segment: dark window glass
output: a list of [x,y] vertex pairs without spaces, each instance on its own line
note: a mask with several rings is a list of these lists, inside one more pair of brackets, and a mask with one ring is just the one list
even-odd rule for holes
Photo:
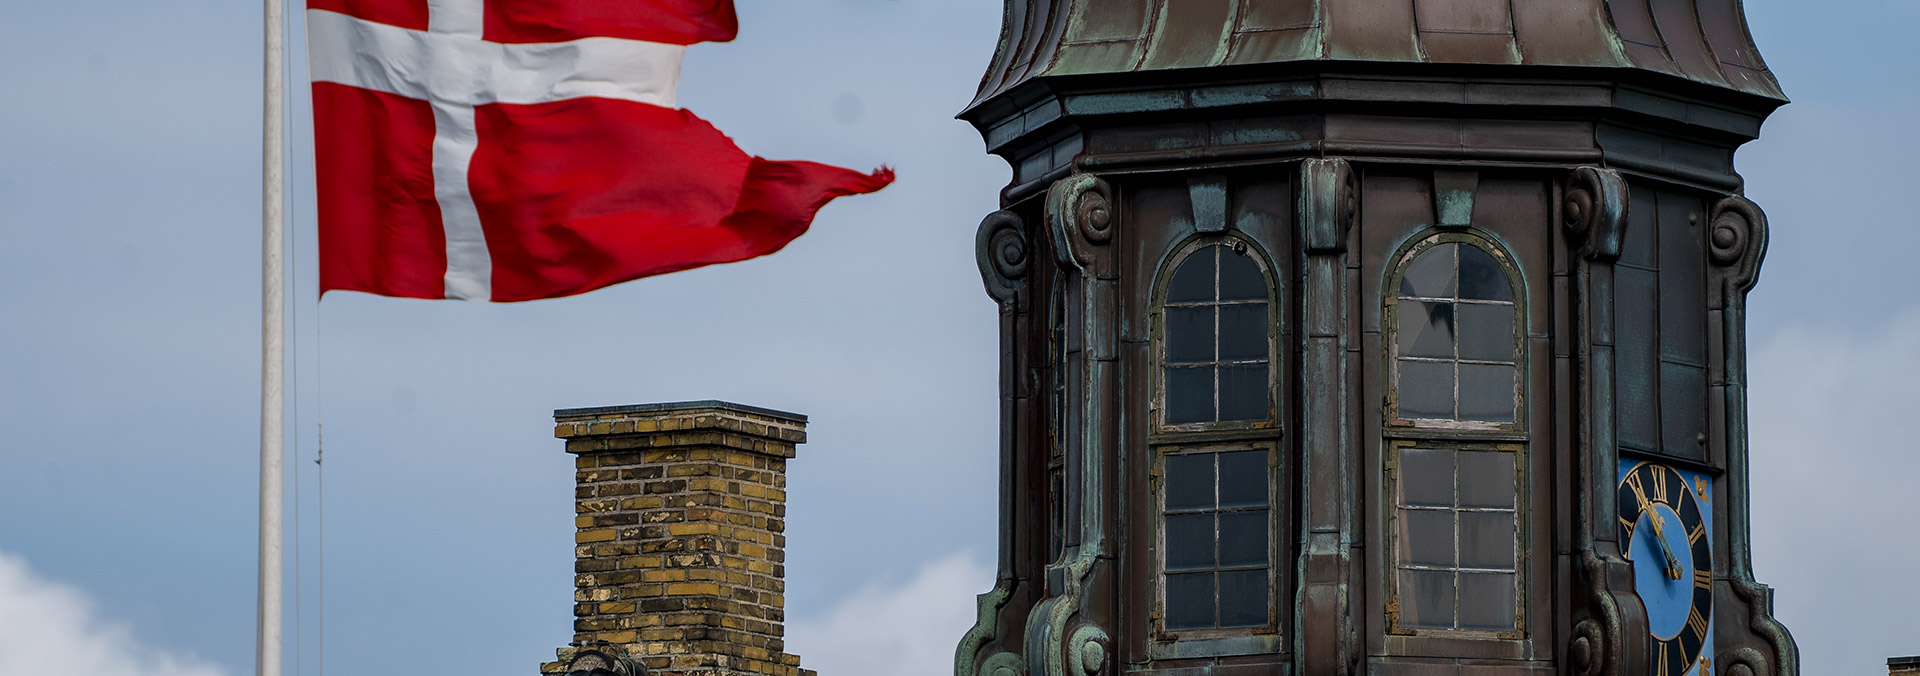
[[1271,340],[1272,320],[1267,278],[1255,259],[1224,244],[1202,247],[1181,261],[1169,284],[1163,313],[1164,423],[1171,424],[1272,420]]
[[1471,246],[1458,246],[1459,266],[1459,290],[1461,299],[1513,302],[1512,288],[1505,270],[1484,250]]
[[1455,253],[1457,244],[1440,244],[1429,249],[1427,253],[1408,265],[1402,280],[1400,295],[1408,297],[1451,298],[1456,296]]
[[[1220,477],[1219,505],[1223,507],[1244,507],[1263,506],[1268,503],[1270,473],[1267,452],[1260,450],[1250,450],[1222,453],[1218,454]],[[1177,457],[1194,457],[1190,456],[1172,456]]]
[[1258,626],[1267,624],[1269,616],[1269,601],[1267,573],[1263,570],[1227,571],[1219,572],[1220,610],[1219,626],[1223,628]]
[[1165,506],[1169,511],[1178,510],[1207,509],[1215,504],[1214,467],[1213,458],[1206,454],[1184,454],[1167,456],[1165,460]]
[[1214,417],[1214,368],[1169,368],[1166,372],[1166,423],[1175,424],[1212,421]]
[[1401,356],[1446,359],[1454,357],[1454,304],[1449,302],[1402,300],[1400,304],[1399,342]]
[[1170,574],[1165,577],[1166,591],[1165,616],[1166,627],[1171,630],[1215,627],[1214,601],[1214,572],[1196,573]]
[[1398,487],[1395,537],[1398,608],[1396,622],[1399,627],[1499,631],[1513,630],[1517,625],[1518,537],[1516,455],[1509,452],[1401,447],[1395,481]]
[[1455,366],[1450,362],[1426,362],[1402,360],[1399,364],[1398,402],[1400,415],[1406,418],[1452,418],[1454,410]]
[[1475,246],[1449,242],[1423,248],[1401,271],[1400,294],[1393,304],[1395,413],[1400,420],[1441,420],[1515,423],[1517,410],[1518,320],[1508,271],[1490,253]]
[[1189,257],[1176,272],[1169,286],[1167,303],[1208,302],[1215,299],[1215,274],[1217,257],[1206,252],[1202,252]]
[[[1163,457],[1162,557],[1164,566],[1165,628],[1171,630],[1264,626],[1270,622],[1272,520],[1270,505],[1270,458],[1267,450],[1238,450],[1171,454]],[[1206,599],[1187,598],[1195,594],[1207,595]]]
[[1235,252],[1230,254],[1226,252],[1226,247],[1218,247],[1222,250],[1219,259],[1220,281],[1220,301],[1266,301],[1268,296],[1266,280],[1259,267],[1247,254]]

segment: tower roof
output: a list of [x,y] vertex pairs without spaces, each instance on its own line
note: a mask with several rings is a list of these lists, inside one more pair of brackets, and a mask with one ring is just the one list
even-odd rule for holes
[[1307,62],[1400,63],[1572,67],[1647,71],[1779,101],[1786,98],[1752,42],[1739,0],[1346,0],[1007,0],[1001,41],[976,98],[976,105],[1031,80],[1054,77]]

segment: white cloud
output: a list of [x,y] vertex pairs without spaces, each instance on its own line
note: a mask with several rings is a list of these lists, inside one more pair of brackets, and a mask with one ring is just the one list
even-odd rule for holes
[[802,666],[819,672],[823,676],[898,676],[904,674],[938,674],[951,673],[955,647],[975,618],[975,596],[991,588],[994,570],[964,551],[926,565],[904,584],[894,586],[878,583],[864,587],[821,616],[793,623],[788,630],[787,652],[802,656]]
[[224,672],[197,659],[172,654],[135,642],[128,628],[105,621],[95,615],[93,604],[77,589],[39,577],[22,560],[0,552],[0,676],[42,676],[48,674],[99,674],[109,676],[222,676]]
[[1832,327],[1792,327],[1767,340],[1750,355],[1755,576],[1777,589],[1777,616],[1793,631],[1802,654],[1803,673],[1883,673],[1887,657],[1920,654],[1910,618],[1920,604],[1920,588],[1911,583],[1920,555],[1920,492],[1913,487],[1920,472],[1920,444],[1911,423],[1920,412],[1920,308],[1908,310],[1869,334],[1852,334]]

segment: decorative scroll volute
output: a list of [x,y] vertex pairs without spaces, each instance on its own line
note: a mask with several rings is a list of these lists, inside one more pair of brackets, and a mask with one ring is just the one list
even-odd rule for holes
[[1301,172],[1303,199],[1299,200],[1304,238],[1303,244],[1308,253],[1322,255],[1337,254],[1346,252],[1348,234],[1358,220],[1359,206],[1359,183],[1356,173],[1344,158],[1313,158],[1304,161]]
[[1048,225],[1061,265],[1085,269],[1094,268],[1104,258],[1101,254],[1112,240],[1118,219],[1113,206],[1111,187],[1105,180],[1090,174],[1074,174],[1054,183],[1048,193],[1046,215]]
[[1026,276],[1030,267],[1031,249],[1028,243],[1023,220],[1012,211],[1000,210],[987,215],[980,224],[976,237],[976,258],[987,294],[1003,306],[1008,306],[1015,301],[1021,282]]
[[[1714,293],[1742,296],[1756,284],[1768,241],[1768,228],[1766,214],[1753,202],[1741,195],[1733,195],[1718,201],[1713,208],[1708,239],[1710,260],[1715,266],[1716,276],[1724,281]],[[1725,306],[1727,297],[1716,299],[1721,306]]]
[[1619,173],[1610,169],[1591,167],[1579,167],[1573,171],[1566,184],[1561,211],[1563,226],[1570,241],[1578,245],[1580,254],[1590,260],[1614,261],[1619,257],[1629,209],[1626,183]]

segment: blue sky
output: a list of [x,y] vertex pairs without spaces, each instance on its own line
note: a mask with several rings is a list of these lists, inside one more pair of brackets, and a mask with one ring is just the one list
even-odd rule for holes
[[[299,555],[300,670],[315,673],[324,621],[325,670],[346,674],[424,671],[525,675],[571,637],[571,462],[550,434],[552,408],[713,398],[808,413],[812,438],[791,466],[789,649],[828,676],[940,672],[988,581],[993,529],[995,318],[972,261],[974,229],[1009,173],[952,114],[969,100],[999,31],[998,3],[981,0],[740,0],[741,39],[689,50],[679,100],[760,156],[899,168],[900,182],[879,194],[835,201],[808,234],[774,257],[658,277],[570,299],[501,306],[337,295],[314,304],[310,152],[294,149]],[[98,655],[93,673],[211,676],[252,671],[257,450],[259,6],[235,0],[0,0],[0,241],[0,676],[44,672],[46,655]],[[1909,488],[1920,462],[1906,428],[1920,371],[1920,270],[1908,262],[1920,243],[1911,205],[1920,153],[1920,60],[1907,48],[1920,0],[1747,1],[1758,44],[1793,100],[1738,157],[1750,194],[1772,216],[1772,250],[1751,304],[1756,568],[1800,642],[1808,673],[1879,672],[1886,656],[1920,654],[1920,640],[1895,620],[1920,603],[1908,570],[1920,553]],[[324,552],[313,456],[325,422]],[[297,87],[295,128],[305,134],[304,87]]]

